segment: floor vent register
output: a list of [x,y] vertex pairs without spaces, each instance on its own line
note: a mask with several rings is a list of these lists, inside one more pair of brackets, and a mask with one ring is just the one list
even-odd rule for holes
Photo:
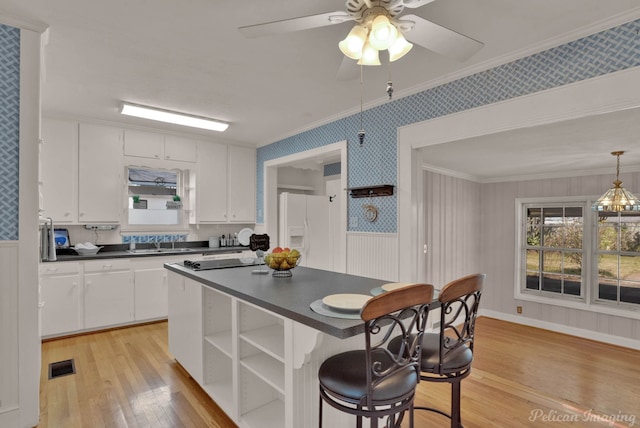
[[48,378],[52,379],[68,375],[75,374],[76,373],[75,368],[74,359],[69,359],[71,360],[67,360],[51,363],[49,365],[49,371]]

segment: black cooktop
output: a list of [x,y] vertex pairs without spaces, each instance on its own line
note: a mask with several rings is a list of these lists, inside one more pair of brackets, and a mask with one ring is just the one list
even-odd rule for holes
[[233,259],[205,260],[196,261],[184,260],[183,266],[191,269],[197,271],[228,268],[250,266],[258,265],[262,264],[260,259],[254,258],[235,258]]

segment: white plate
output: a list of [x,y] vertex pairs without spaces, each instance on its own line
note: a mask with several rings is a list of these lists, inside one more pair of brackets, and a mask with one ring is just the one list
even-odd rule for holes
[[254,233],[252,229],[248,228],[243,228],[238,234],[238,241],[240,245],[247,246],[250,244],[250,238],[253,233]]
[[322,299],[323,304],[324,304],[330,308],[341,311],[357,311],[361,310],[368,300],[373,297],[369,295],[353,294],[336,294],[327,296]]
[[381,286],[381,288],[385,291],[390,291],[405,287],[411,285],[415,284],[413,283],[388,283]]

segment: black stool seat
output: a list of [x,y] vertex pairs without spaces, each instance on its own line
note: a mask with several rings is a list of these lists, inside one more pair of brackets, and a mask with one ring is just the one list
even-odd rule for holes
[[[341,396],[352,400],[365,402],[368,393],[367,372],[369,368],[366,364],[366,355],[364,350],[356,350],[342,353],[329,358],[321,366],[318,373],[318,378],[322,387],[331,391],[339,391]],[[413,391],[418,382],[419,377],[414,367],[407,367],[383,380],[372,388],[372,399],[378,402],[393,401]],[[379,349],[374,352],[374,360],[380,362],[382,371],[393,366],[390,355]],[[374,377],[374,382],[380,378]]]

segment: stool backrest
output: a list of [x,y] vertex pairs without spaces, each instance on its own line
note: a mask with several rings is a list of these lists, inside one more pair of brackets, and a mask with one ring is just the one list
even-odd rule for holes
[[[429,304],[432,303],[434,287],[428,284],[415,284],[409,286],[386,292],[372,298],[366,303],[361,312],[361,317],[365,323],[366,358],[368,392],[366,396],[367,406],[371,406],[376,386],[384,382],[393,382],[394,378],[406,378],[406,370],[414,370],[418,382],[420,369],[420,347],[428,315]],[[396,353],[387,349],[388,342],[393,338],[398,336],[402,337],[402,344]]]
[[[473,353],[473,346],[475,335],[475,325],[485,274],[473,274],[454,280],[443,287],[438,297],[441,304],[440,319],[440,332],[439,363],[441,375],[443,365],[454,358],[456,353],[463,351],[462,347],[468,347]],[[460,367],[460,372],[469,367]]]

